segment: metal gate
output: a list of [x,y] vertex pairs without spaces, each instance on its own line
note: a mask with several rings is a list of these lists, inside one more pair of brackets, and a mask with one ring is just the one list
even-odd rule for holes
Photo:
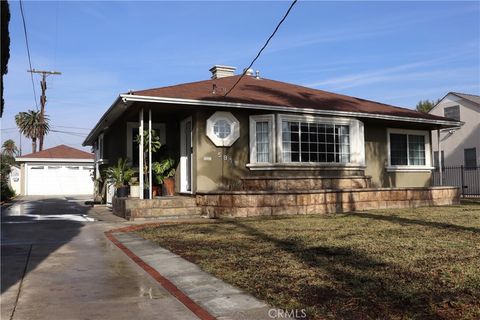
[[442,173],[443,183],[441,183],[440,178],[440,172],[439,168],[435,168],[433,172],[433,180],[432,182],[433,186],[438,186],[442,185],[449,186],[457,186],[461,188],[461,192],[462,196],[467,197],[480,197],[480,167],[466,167],[460,166],[442,167]]

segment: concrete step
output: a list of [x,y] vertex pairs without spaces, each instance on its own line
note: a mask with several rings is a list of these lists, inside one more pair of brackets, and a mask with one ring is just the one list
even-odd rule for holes
[[149,207],[152,208],[174,208],[195,207],[196,205],[196,201],[195,197],[174,196],[172,197],[158,197],[151,200],[150,199]]

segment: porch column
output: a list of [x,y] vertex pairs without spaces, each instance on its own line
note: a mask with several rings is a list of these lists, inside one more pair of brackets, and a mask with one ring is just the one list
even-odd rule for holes
[[148,165],[149,173],[148,171],[149,177],[149,199],[153,199],[152,194],[153,193],[152,186],[152,153],[151,149],[152,129],[152,116],[151,109],[149,109],[149,115],[148,134],[148,140],[149,138],[148,145],[148,157],[149,155]]
[[439,173],[440,185],[443,186],[443,166],[441,154],[441,148],[440,131],[441,133],[440,128],[437,131],[437,141],[438,157]]
[[139,173],[140,199],[144,199],[144,163],[143,158],[144,148],[144,134],[143,136],[144,130],[143,108],[140,109],[139,118],[140,127],[139,130],[140,137],[139,152]]

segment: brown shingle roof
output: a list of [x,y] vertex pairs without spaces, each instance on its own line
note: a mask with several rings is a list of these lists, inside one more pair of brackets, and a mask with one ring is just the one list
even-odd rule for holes
[[[233,86],[240,76],[238,75],[212,80],[208,80],[152,89],[131,92],[133,95],[213,101],[228,102],[299,108],[365,113],[438,120],[448,120],[443,117],[418,112],[414,110],[389,105],[377,102],[291,84],[262,78],[258,79],[251,76],[245,76],[230,94],[225,99],[224,94]],[[214,85],[217,86],[213,94]]]
[[64,145],[58,145],[58,146],[47,149],[34,153],[23,155],[19,158],[40,158],[61,159],[94,159],[94,154],[90,153],[77,149]]

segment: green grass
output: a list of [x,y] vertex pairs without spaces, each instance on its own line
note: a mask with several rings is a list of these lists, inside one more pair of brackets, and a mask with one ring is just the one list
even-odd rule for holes
[[338,318],[351,319],[480,319],[480,204],[472,203],[459,206],[374,211],[346,214],[227,220],[215,223],[167,225],[144,229],[139,234],[199,265],[203,269],[228,282],[241,288],[279,308],[288,309],[307,309],[310,319]]

